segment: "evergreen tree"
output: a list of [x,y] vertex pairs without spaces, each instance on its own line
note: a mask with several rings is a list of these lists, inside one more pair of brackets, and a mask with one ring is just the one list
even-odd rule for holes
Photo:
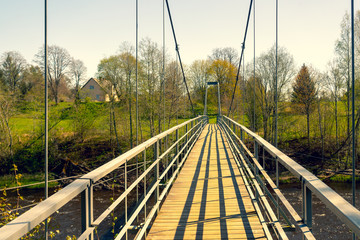
[[308,68],[307,68],[304,63],[297,76],[293,85],[292,102],[296,104],[304,115],[305,113],[307,117],[307,134],[308,144],[310,147],[310,126],[309,128],[310,120],[310,114],[312,110],[313,106],[315,102],[317,93],[314,80],[311,77]]

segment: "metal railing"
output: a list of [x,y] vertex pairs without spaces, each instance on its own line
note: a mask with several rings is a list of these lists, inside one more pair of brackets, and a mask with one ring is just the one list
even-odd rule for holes
[[[230,146],[238,165],[242,170],[247,172],[246,177],[251,183],[251,188],[255,193],[256,196],[254,200],[255,204],[260,204],[269,211],[267,203],[262,201],[261,197],[265,195],[275,207],[274,211],[270,210],[267,214],[267,221],[273,228],[278,237],[283,238],[281,231],[277,225],[280,214],[287,223],[291,225],[290,219],[288,219],[285,209],[293,221],[296,227],[300,229],[304,239],[315,239],[311,231],[312,227],[312,193],[351,230],[355,235],[360,236],[360,211],[353,206],[318,178],[261,137],[244,126],[225,116],[217,118],[220,125],[226,134]],[[279,189],[279,163],[301,181],[302,190],[302,213],[301,217],[283,195]],[[270,155],[275,159],[276,181],[276,185],[265,170],[265,152]],[[250,151],[244,142],[246,138],[245,134],[253,144],[253,152]],[[263,151],[263,166],[259,161],[259,146]],[[269,189],[274,193],[275,197],[270,193]],[[280,206],[280,201],[284,209],[284,211]],[[272,213],[277,211],[277,216]]]
[[[124,205],[124,224],[119,227],[116,239],[120,239],[125,236],[127,237],[129,229],[134,229],[133,222],[139,216],[140,212],[144,212],[144,223],[139,227],[135,238],[140,239],[144,236],[149,225],[158,211],[161,204],[177,175],[186,158],[208,121],[207,116],[199,116],[174,127],[148,140],[109,162],[81,177],[36,206],[1,228],[0,229],[0,239],[17,239],[23,236],[49,217],[74,198],[81,195],[81,235],[76,239],[94,239],[94,232],[97,226],[117,208],[122,202]],[[94,220],[93,197],[93,188],[102,178],[120,168],[123,168],[124,184],[124,189],[118,198],[114,200],[110,206]],[[128,196],[132,191],[136,191],[136,205],[130,212],[128,206]],[[152,209],[147,214],[147,202],[155,195],[155,202]],[[129,180],[129,171],[136,171],[136,177],[131,183]],[[143,192],[139,193],[139,186],[141,183],[143,187]],[[149,155],[153,155],[149,160]]]

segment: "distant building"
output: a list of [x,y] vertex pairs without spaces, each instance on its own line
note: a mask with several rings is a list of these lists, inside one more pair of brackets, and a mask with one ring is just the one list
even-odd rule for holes
[[[116,96],[116,95],[110,82],[109,82],[105,80],[101,80],[101,83],[98,79],[92,78],[90,78],[82,87],[80,91],[80,97],[81,99],[85,99],[87,97],[91,98],[91,100],[96,101],[110,101],[110,94],[112,94],[112,96]],[[117,100],[117,97],[114,98]]]

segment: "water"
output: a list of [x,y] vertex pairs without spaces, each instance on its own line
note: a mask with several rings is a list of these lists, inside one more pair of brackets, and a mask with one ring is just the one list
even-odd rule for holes
[[[346,226],[317,198],[313,196],[313,229],[314,236],[318,239],[352,239],[352,235]],[[60,209],[58,213],[53,214],[50,226],[50,230],[60,229],[60,233],[53,239],[64,239],[68,236],[79,236],[81,227],[80,195]],[[114,193],[115,198],[121,194],[120,189],[114,192],[110,190],[94,190],[94,220],[112,203],[111,197]],[[293,206],[301,217],[301,208],[302,200],[300,183],[296,184],[283,184],[279,187],[285,196]],[[24,206],[38,201],[43,198],[44,194],[43,190],[23,189],[20,194],[25,197],[20,206]],[[352,202],[351,184],[345,183],[332,183],[327,184],[348,201]],[[113,234],[111,233],[112,227],[112,220],[109,215],[98,228],[98,235],[100,239],[113,239]],[[290,239],[302,239],[299,230],[295,232],[287,232]],[[114,215],[120,219],[123,214],[124,208],[123,202],[116,210]],[[12,202],[16,202],[15,193],[9,193],[9,198]],[[360,203],[360,197],[357,193],[357,202]],[[129,196],[129,202],[135,198]],[[37,238],[43,236],[43,231]],[[356,191],[360,193],[360,187]],[[119,220],[116,226],[120,225]],[[132,239],[130,234],[129,239]]]
[[[316,197],[313,195],[312,203],[313,215],[313,224],[312,231],[316,239],[335,239],[339,240],[344,239],[352,239],[352,234],[346,226]],[[280,188],[284,195],[293,206],[300,216],[302,215],[302,203],[301,188],[300,183],[296,184],[284,184],[280,186]],[[350,203],[352,202],[352,185],[349,183],[329,183],[328,185]],[[302,239],[299,231],[294,232],[287,232],[289,239]],[[359,194],[356,194],[356,203],[360,201]],[[356,192],[359,193],[360,189],[359,187]]]
[[[52,215],[49,227],[50,231],[61,230],[53,239],[66,239],[67,236],[79,236],[81,232],[81,203],[80,196],[78,196],[64,206],[56,213]],[[113,192],[112,190],[94,190],[94,196],[93,200],[94,208],[94,220],[112,203],[111,197],[112,199],[113,195],[115,200],[121,193],[120,189]],[[19,202],[22,207],[39,201],[44,198],[44,190],[24,189],[20,193],[25,199]],[[100,225],[97,229],[97,236],[101,239],[113,239],[113,234],[111,233],[113,220],[111,216],[108,216]],[[114,217],[117,217],[116,223],[115,227],[119,227],[122,221],[121,217],[123,216],[124,210],[124,203],[121,203],[114,213]],[[8,193],[10,202],[16,203],[16,194],[13,192]],[[128,207],[134,199],[134,196],[128,196]],[[39,234],[34,239],[39,239],[44,235],[43,230],[41,230]],[[53,188],[50,195],[54,192]],[[24,211],[18,211],[21,213]],[[96,236],[95,239],[99,239]]]

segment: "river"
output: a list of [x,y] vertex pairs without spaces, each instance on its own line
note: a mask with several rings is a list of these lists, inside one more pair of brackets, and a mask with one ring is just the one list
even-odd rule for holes
[[[352,235],[344,224],[340,222],[336,216],[330,212],[320,200],[313,196],[313,233],[317,239],[351,239]],[[60,229],[60,233],[53,239],[66,239],[66,236],[79,236],[81,227],[80,212],[80,197],[78,196],[67,204],[51,217],[50,230]],[[301,215],[301,189],[300,184],[283,184],[279,187],[285,196],[294,207],[297,212]],[[111,204],[113,193],[111,190],[94,190],[94,211],[95,219]],[[38,201],[43,198],[43,190],[29,189],[21,189],[21,195],[25,198],[21,203],[21,207]],[[350,202],[352,198],[351,189],[351,184],[343,183],[330,183],[329,186]],[[100,239],[112,239],[113,235],[111,231],[112,220],[110,216],[98,227],[97,232]],[[301,239],[301,234],[298,232],[287,232],[290,239]],[[115,211],[115,216],[122,216],[124,208],[123,204]],[[16,199],[14,193],[9,193],[9,198],[13,203]],[[120,195],[120,191],[114,192],[115,197]],[[357,195],[357,202],[359,202],[359,194]],[[118,220],[117,227],[121,224]],[[357,190],[358,194],[360,190],[358,186]],[[40,238],[41,235],[35,238]],[[129,239],[132,239],[130,234]]]
[[[313,223],[312,231],[316,239],[334,239],[338,240],[347,239],[352,239],[352,235],[347,227],[316,197],[313,195],[312,201],[313,219],[312,217]],[[296,184],[282,184],[280,188],[284,195],[293,206],[300,216],[302,212],[302,204],[301,187],[300,182]],[[352,185],[349,183],[327,183],[330,187],[338,193],[344,198],[351,203],[352,201]],[[289,239],[302,239],[300,232],[287,232]],[[356,202],[360,203],[359,202],[359,194],[360,188],[357,186]]]

